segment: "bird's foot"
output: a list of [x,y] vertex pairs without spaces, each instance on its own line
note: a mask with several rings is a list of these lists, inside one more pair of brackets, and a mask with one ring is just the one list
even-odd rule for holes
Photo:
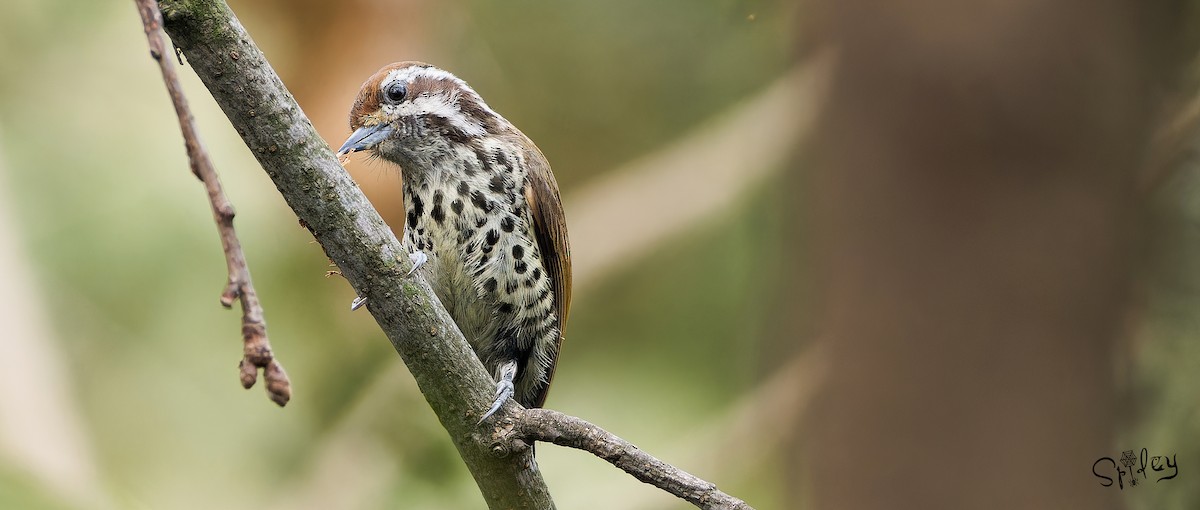
[[[409,272],[405,276],[406,278],[410,276],[421,266],[428,261],[428,255],[420,251],[415,251],[409,254],[409,258],[413,265]],[[368,297],[360,295],[353,300],[351,304],[351,311],[355,311],[365,305]]]
[[511,361],[503,364],[499,367],[500,376],[496,388],[496,396],[492,405],[486,413],[480,418],[479,423],[481,423],[496,413],[508,399],[512,397],[515,391],[514,380],[516,374],[517,366],[516,362]]
[[409,254],[409,258],[413,265],[409,272],[404,277],[409,277],[419,268],[428,261],[428,255],[422,251],[417,250]]
[[500,381],[497,385],[496,398],[489,410],[482,416],[479,422],[481,423],[489,418],[496,413],[509,398],[513,395],[515,387],[513,383],[509,381]]

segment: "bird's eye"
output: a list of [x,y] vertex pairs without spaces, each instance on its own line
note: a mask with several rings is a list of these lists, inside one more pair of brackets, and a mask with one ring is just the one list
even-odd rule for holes
[[384,91],[384,95],[387,101],[393,103],[400,103],[405,97],[407,92],[406,87],[402,82],[393,82],[386,87]]

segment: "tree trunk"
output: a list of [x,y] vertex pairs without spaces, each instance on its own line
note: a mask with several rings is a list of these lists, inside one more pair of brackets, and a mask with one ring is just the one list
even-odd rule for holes
[[794,472],[792,503],[809,502],[819,509],[996,508],[1120,508],[1120,493],[1102,486],[1090,469],[1097,458],[1114,455],[1115,392],[1112,381],[1114,343],[1123,336],[1131,283],[1131,259],[1139,216],[1136,173],[1147,137],[1155,46],[1137,2],[999,2],[826,0],[817,2],[818,36],[839,49],[840,60],[816,144],[815,167],[804,183],[809,195],[800,208],[817,240],[821,341],[831,360],[830,376],[810,433],[796,441],[806,454],[805,467]]

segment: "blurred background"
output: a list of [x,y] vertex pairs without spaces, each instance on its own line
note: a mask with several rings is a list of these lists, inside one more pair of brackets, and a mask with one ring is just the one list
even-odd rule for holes
[[[555,2],[236,0],[230,3],[328,143],[337,147],[348,134],[346,114],[362,81],[389,61],[423,60],[455,72],[536,142],[554,166],[566,205],[576,270],[575,302],[549,407],[590,420],[760,508],[1198,508],[1200,437],[1200,175],[1196,173],[1195,11],[1187,1],[1141,10],[1134,4],[982,2],[979,6],[932,0],[884,8],[862,1],[799,3],[777,0]],[[9,0],[0,21],[0,431],[0,509],[297,509],[480,508],[479,492],[399,359],[368,313],[347,310],[353,293],[292,214],[196,77],[185,66],[180,72],[208,149],[238,212],[236,223],[265,312],[273,348],[292,379],[295,396],[284,410],[237,384],[240,314],[218,306],[226,269],[202,187],[189,173],[178,127],[131,1]],[[539,447],[539,464],[560,508],[687,508],[684,504],[582,452]],[[1145,447],[1154,455],[1178,454],[1179,477],[1138,487],[1103,487],[1090,470],[1097,459]],[[347,167],[391,224],[401,225],[400,179],[394,168],[357,159]]]

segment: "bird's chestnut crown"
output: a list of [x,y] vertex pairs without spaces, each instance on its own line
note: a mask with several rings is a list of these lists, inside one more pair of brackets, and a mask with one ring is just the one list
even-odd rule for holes
[[381,143],[389,139],[404,140],[403,146],[413,148],[433,136],[464,143],[470,139],[515,129],[504,119],[493,111],[471,87],[451,73],[421,62],[401,62],[385,66],[369,78],[363,85],[350,112],[350,128],[355,131],[337,153],[342,155],[357,151],[376,150]]

